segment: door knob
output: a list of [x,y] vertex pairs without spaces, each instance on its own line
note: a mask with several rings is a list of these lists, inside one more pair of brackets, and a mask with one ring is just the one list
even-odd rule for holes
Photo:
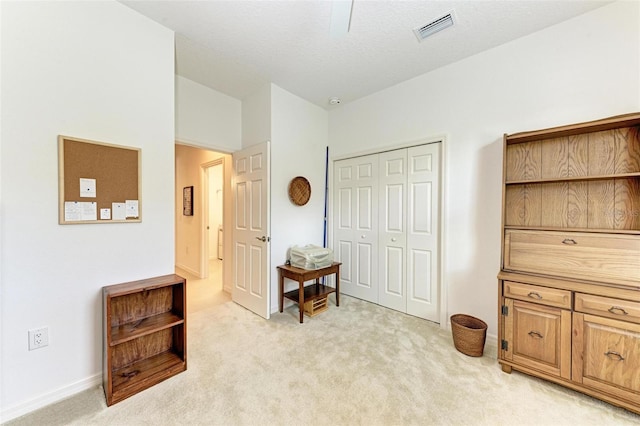
[[266,236],[261,236],[263,237],[256,237],[256,239],[262,241],[262,242],[266,242],[268,240]]
[[396,242],[396,238],[391,238],[391,242]]

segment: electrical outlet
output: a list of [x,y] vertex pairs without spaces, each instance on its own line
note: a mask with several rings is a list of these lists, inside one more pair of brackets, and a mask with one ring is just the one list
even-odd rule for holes
[[48,346],[49,342],[49,331],[48,327],[41,327],[43,328],[33,329],[28,331],[29,341],[29,350],[32,350]]

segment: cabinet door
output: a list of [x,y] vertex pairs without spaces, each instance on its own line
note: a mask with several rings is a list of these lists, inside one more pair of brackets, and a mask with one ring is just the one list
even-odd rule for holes
[[504,337],[507,349],[502,351],[502,357],[506,360],[559,377],[570,379],[571,369],[571,312],[567,310],[509,299],[505,299],[506,313],[503,317],[504,321]]
[[337,161],[334,167],[334,202],[334,258],[342,263],[340,278],[340,289],[342,293],[375,303],[378,303],[378,272],[377,268],[378,254],[378,158],[376,154]]
[[574,334],[573,349],[573,366],[572,377],[573,381],[629,401],[637,403],[640,399],[640,325],[581,313],[575,313],[573,321]]

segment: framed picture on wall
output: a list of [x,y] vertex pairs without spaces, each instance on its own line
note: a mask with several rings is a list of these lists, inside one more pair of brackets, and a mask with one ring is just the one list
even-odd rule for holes
[[193,186],[183,187],[183,215],[188,216],[193,216]]

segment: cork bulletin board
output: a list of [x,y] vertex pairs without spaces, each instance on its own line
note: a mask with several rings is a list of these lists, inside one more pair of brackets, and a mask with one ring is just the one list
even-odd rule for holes
[[59,163],[59,224],[97,223],[120,223],[141,222],[141,181],[140,176],[141,154],[139,149],[75,138],[61,135],[58,139]]

